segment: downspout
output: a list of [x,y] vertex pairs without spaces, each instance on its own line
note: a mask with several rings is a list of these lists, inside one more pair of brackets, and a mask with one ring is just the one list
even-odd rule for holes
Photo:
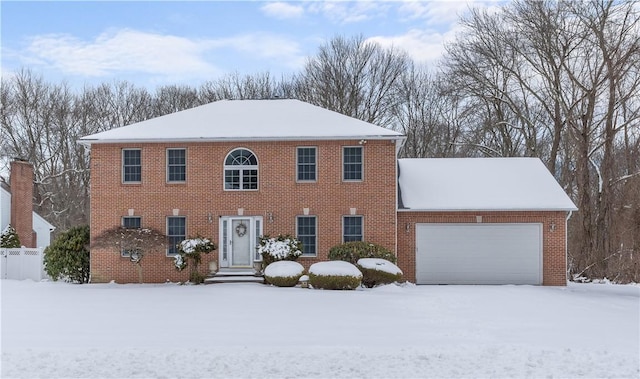
[[[573,211],[571,210],[570,210],[567,215],[565,219],[565,267],[569,268],[568,267],[568,222],[572,215]],[[568,270],[567,272],[567,277],[568,275]]]
[[398,257],[398,239],[399,227],[398,222],[399,186],[399,163],[398,161],[399,157],[399,153],[406,140],[406,136],[402,136],[402,137],[395,140],[396,149],[395,154],[395,186],[396,190],[395,199],[395,209],[396,207],[395,216],[395,224],[396,228],[395,235],[395,250],[396,260]]

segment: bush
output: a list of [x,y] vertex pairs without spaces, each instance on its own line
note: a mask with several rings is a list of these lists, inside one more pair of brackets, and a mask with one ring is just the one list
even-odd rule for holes
[[198,267],[201,262],[201,254],[208,254],[217,249],[217,245],[207,238],[198,236],[194,238],[185,239],[177,245],[178,254],[174,256],[174,264],[177,270],[180,271],[184,270],[190,264],[187,262],[191,262],[191,269],[189,279],[190,282],[194,284],[200,284],[204,282],[205,276],[198,271]]
[[5,229],[0,235],[0,248],[21,248],[21,243],[19,237],[15,229],[9,224]]
[[330,262],[319,262],[312,265],[309,270],[309,283],[313,288],[339,290],[352,290],[360,286],[362,278],[362,274],[356,266],[347,262],[335,261]]
[[377,285],[388,284],[402,280],[402,271],[394,264],[386,260],[377,258],[363,258],[357,261],[357,266],[363,275],[362,283],[366,288],[371,288]]
[[261,237],[258,252],[261,254],[263,261],[262,267],[265,268],[272,263],[283,260],[294,261],[298,259],[302,254],[302,243],[295,238],[289,235],[281,235],[281,234],[276,237],[271,237],[267,235]]
[[265,280],[270,284],[280,287],[292,287],[296,285],[304,272],[304,268],[300,263],[289,261],[280,261],[272,263],[265,268],[264,273]]
[[331,260],[340,260],[349,262],[355,265],[360,258],[379,258],[384,259],[395,264],[397,260],[396,256],[389,250],[379,245],[362,241],[352,241],[335,246],[330,249],[328,257]]
[[87,283],[89,280],[89,268],[90,254],[88,249],[90,237],[89,226],[78,226],[70,229],[58,235],[51,245],[44,250],[44,268],[48,275],[55,281],[61,279],[77,283]]

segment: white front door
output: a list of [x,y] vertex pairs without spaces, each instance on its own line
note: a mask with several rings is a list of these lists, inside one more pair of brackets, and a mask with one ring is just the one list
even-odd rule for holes
[[222,217],[220,222],[221,238],[220,237],[221,244],[219,262],[220,268],[248,268],[253,266],[254,260],[259,259],[256,252],[256,248],[258,244],[258,240],[262,233],[262,217],[234,216]]
[[252,266],[251,235],[250,231],[251,223],[251,219],[233,219],[231,223],[231,258],[230,265],[233,267],[247,267]]

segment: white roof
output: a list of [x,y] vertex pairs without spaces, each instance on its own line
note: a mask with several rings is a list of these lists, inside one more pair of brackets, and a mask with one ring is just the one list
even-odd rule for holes
[[103,132],[83,137],[78,141],[84,144],[121,142],[152,142],[175,141],[187,142],[237,140],[293,140],[326,139],[398,139],[404,137],[400,133],[297,100],[284,99],[272,100],[223,100]]
[[402,211],[455,211],[476,210],[480,211],[503,210],[560,210],[567,211],[578,210],[574,204],[541,161],[537,158],[431,158],[427,159],[399,159],[399,183]]

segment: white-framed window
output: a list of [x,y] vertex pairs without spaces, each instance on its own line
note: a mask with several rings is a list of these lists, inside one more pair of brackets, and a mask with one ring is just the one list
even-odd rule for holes
[[363,241],[363,216],[343,216],[343,242],[359,241]]
[[167,234],[169,245],[167,252],[167,256],[175,256],[177,253],[177,245],[181,242],[186,239],[186,217],[182,216],[172,216],[167,218]]
[[343,181],[363,181],[363,151],[362,146],[347,146],[343,148]]
[[[141,217],[139,216],[125,216],[123,217],[122,218],[121,223],[124,228],[131,229],[140,229],[141,227]],[[131,252],[127,250],[123,249],[121,251],[121,256],[124,257],[131,257]]]
[[186,148],[168,148],[166,151],[166,159],[167,165],[166,169],[167,175],[167,182],[172,183],[182,183],[186,181]]
[[317,216],[297,216],[296,220],[296,224],[297,238],[302,243],[303,247],[303,256],[317,256]]
[[141,183],[141,149],[122,149],[122,183]]
[[224,164],[224,190],[258,190],[258,162],[254,153],[247,149],[239,148],[232,151],[226,156]]
[[302,182],[315,182],[317,179],[317,151],[316,147],[308,147],[298,147],[296,157],[296,175],[297,181]]

